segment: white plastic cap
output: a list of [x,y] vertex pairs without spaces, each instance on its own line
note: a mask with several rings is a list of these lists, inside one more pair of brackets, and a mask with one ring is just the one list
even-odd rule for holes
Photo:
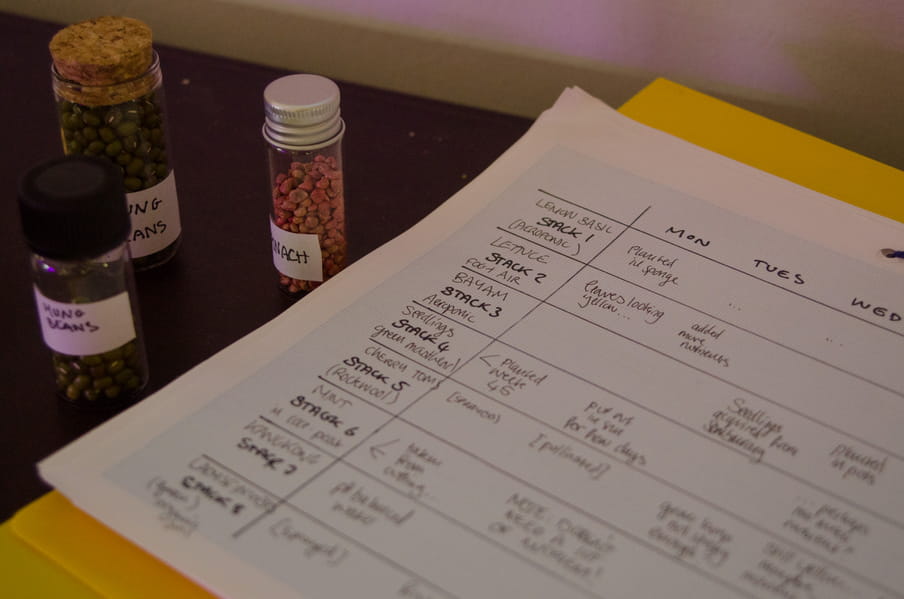
[[265,121],[263,129],[264,137],[275,145],[292,149],[311,149],[331,143],[335,137],[341,133],[344,127],[340,114],[340,92],[336,83],[326,77],[310,74],[296,74],[283,77],[273,81],[264,89]]

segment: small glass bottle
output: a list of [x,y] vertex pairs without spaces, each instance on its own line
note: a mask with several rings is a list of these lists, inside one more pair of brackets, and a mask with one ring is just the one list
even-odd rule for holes
[[159,58],[153,48],[150,28],[139,20],[123,17],[100,17],[69,26],[57,32],[51,40],[52,78],[64,153],[71,155],[98,156],[118,165],[122,170],[132,224],[128,241],[135,270],[144,270],[164,263],[175,255],[181,239],[181,226],[174,171],[169,159],[164,96]]
[[107,407],[132,401],[147,383],[148,369],[141,333],[128,242],[130,223],[120,170],[108,161],[89,157],[61,157],[32,168],[20,179],[18,196],[23,233],[32,252],[30,259],[37,312],[44,341],[51,351],[53,368],[59,395],[69,403],[79,407]]
[[272,81],[264,90],[265,118],[263,134],[268,146],[269,182],[271,197],[270,222],[273,262],[279,274],[279,288],[291,297],[296,298],[313,289],[345,267],[347,255],[342,157],[341,143],[346,128],[340,114],[340,94],[338,86],[328,78],[310,74],[294,74]]

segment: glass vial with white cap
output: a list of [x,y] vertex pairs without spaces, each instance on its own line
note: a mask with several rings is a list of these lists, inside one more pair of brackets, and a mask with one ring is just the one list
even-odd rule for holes
[[263,134],[268,146],[269,181],[271,194],[270,226],[273,262],[278,272],[280,289],[295,299],[310,291],[346,266],[347,251],[341,143],[346,128],[340,114],[340,90],[331,79],[311,74],[296,74],[283,77],[270,83],[264,90],[265,118]]

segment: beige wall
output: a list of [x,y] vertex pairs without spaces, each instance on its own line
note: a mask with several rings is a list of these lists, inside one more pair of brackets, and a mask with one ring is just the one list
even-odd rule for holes
[[148,21],[158,42],[295,70],[316,72],[340,79],[532,117],[551,103],[566,85],[578,85],[612,105],[617,106],[656,76],[663,76],[727,100],[899,168],[904,168],[904,0],[260,0],[0,0],[0,10],[66,23],[103,14],[124,14]]

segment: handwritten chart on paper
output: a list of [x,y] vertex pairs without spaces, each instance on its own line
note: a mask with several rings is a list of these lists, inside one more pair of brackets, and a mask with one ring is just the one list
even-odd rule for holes
[[308,597],[356,596],[383,597],[904,597],[904,541],[903,435],[891,424],[902,422],[904,330],[892,303],[903,295],[866,266],[826,251],[562,149],[549,153],[468,225],[256,373],[107,471],[107,478],[145,501],[172,535],[201,535]]

